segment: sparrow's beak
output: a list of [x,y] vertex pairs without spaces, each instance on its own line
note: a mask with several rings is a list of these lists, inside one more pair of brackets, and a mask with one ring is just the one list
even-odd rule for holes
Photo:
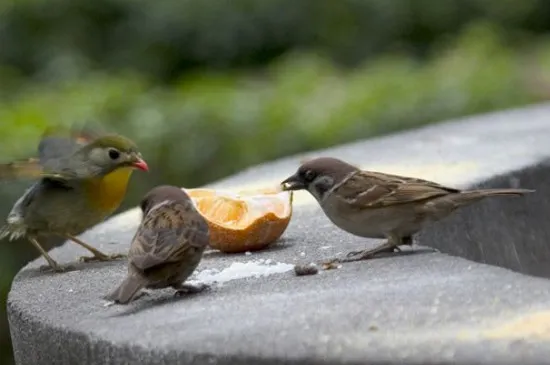
[[292,175],[281,183],[283,192],[284,191],[288,191],[306,189],[307,187],[297,175]]
[[148,171],[149,169],[147,163],[142,159],[140,155],[136,155],[134,159],[133,158],[132,167],[133,167],[143,171]]

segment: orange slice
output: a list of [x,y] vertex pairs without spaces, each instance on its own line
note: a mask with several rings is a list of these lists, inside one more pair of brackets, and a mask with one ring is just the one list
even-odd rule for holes
[[196,189],[185,189],[194,202],[198,210],[207,219],[210,230],[210,246],[223,252],[232,253],[261,250],[267,247],[279,238],[287,228],[292,214],[292,192],[281,191],[275,188],[248,190],[236,192],[198,188]]

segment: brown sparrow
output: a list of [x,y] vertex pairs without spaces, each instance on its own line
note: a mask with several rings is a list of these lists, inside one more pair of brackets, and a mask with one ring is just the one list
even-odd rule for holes
[[367,238],[387,238],[387,242],[370,250],[350,252],[342,262],[355,261],[370,258],[380,252],[393,252],[400,245],[412,245],[412,235],[418,232],[428,223],[442,219],[458,208],[478,201],[488,196],[501,195],[521,195],[535,191],[524,189],[485,189],[466,191],[448,187],[426,180],[363,170],[335,158],[317,158],[303,163],[295,173],[281,183],[283,190],[307,190],[317,200],[327,217],[338,227],[354,235]]
[[183,282],[191,275],[198,265],[205,249],[209,243],[209,231],[207,222],[196,209],[192,201],[186,193],[176,186],[159,186],[151,190],[142,200],[140,206],[143,214],[142,221],[132,241],[128,256],[128,274],[124,281],[111,293],[104,298],[122,304],[126,304],[132,300],[142,288],[155,289],[171,287],[177,290],[176,294],[185,293],[194,293],[207,289],[206,285],[194,286]]

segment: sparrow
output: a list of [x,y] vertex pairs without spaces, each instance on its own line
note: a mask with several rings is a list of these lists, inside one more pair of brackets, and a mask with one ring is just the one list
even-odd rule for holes
[[127,304],[138,296],[139,291],[144,288],[151,289],[160,289],[170,287],[176,290],[176,295],[184,293],[197,293],[209,287],[203,284],[193,285],[184,283],[194,271],[200,262],[204,251],[209,243],[209,229],[206,221],[196,208],[190,197],[181,189],[174,186],[163,185],[154,188],[144,196],[140,204],[142,219],[139,227],[133,238],[128,255],[128,269],[126,278],[114,291],[103,298],[121,304]]
[[76,237],[104,220],[118,208],[124,198],[130,177],[134,169],[148,171],[148,166],[143,159],[134,142],[124,136],[113,134],[103,134],[59,135],[48,132],[44,134],[38,146],[38,157],[4,164],[0,164],[0,179],[8,179],[33,178],[34,182],[14,204],[3,226],[0,229],[0,240],[7,237],[10,241],[20,238],[25,238],[34,245],[48,263],[48,267],[57,272],[64,272],[71,266],[61,266],[41,246],[38,238],[48,235],[56,235],[69,240],[83,247],[92,253],[92,257],[80,257],[81,261],[110,261],[125,256],[120,254],[107,255]]
[[330,221],[343,230],[354,235],[366,238],[386,238],[386,242],[370,250],[355,251],[348,253],[346,259],[336,261],[347,262],[368,259],[381,252],[392,252],[399,249],[399,245],[413,245],[412,236],[429,223],[437,221],[446,217],[458,208],[468,205],[490,196],[520,196],[535,191],[526,189],[495,189],[461,190],[441,185],[432,181],[371,171],[365,171],[336,158],[322,157],[304,162],[294,174],[281,183],[283,190],[307,190],[316,200]]

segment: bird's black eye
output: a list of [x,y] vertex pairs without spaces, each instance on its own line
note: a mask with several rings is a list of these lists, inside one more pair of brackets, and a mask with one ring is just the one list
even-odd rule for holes
[[315,179],[316,175],[313,170],[308,170],[304,172],[304,177],[306,181],[313,181]]
[[119,158],[120,156],[120,152],[118,150],[114,149],[110,149],[108,152],[109,156],[112,160],[115,160]]

